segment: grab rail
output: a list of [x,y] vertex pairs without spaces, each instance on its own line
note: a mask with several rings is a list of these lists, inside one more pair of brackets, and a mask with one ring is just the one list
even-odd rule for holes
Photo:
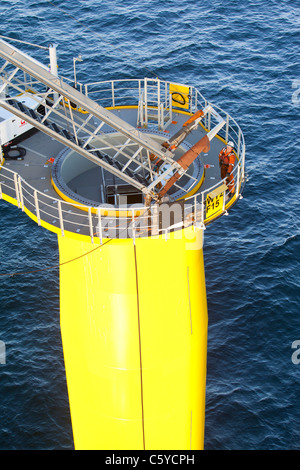
[[[0,199],[6,199],[16,204],[21,210],[26,212],[40,225],[46,224],[49,229],[64,236],[67,232],[71,232],[84,235],[90,238],[92,243],[98,242],[102,243],[103,238],[135,238],[164,233],[167,237],[169,233],[192,225],[202,228],[216,218],[227,212],[227,208],[240,197],[241,188],[245,178],[245,142],[243,134],[238,124],[231,116],[216,105],[212,105],[225,120],[226,125],[219,133],[219,137],[225,142],[232,140],[235,144],[237,163],[233,171],[235,183],[235,192],[232,198],[228,201],[229,192],[225,185],[225,179],[206,189],[198,192],[184,200],[184,215],[175,223],[162,227],[160,223],[156,205],[148,207],[140,206],[128,206],[126,211],[130,213],[129,218],[117,215],[125,208],[106,205],[94,207],[67,202],[59,198],[55,198],[38,190],[28,183],[17,173],[4,166],[2,156],[0,162]],[[149,79],[141,80],[131,79],[89,83],[85,85],[78,84],[86,95],[95,95],[98,101],[105,101],[105,107],[130,106],[139,107],[140,96],[147,96],[147,88],[149,84]],[[157,99],[158,104],[164,103],[165,109],[159,111],[169,119],[173,109],[166,109],[166,103],[172,103],[169,91],[170,82],[160,82],[156,89],[158,94]],[[191,113],[210,104],[196,88],[190,86],[189,97],[189,108],[185,113]],[[202,124],[208,133],[214,125],[215,116],[209,112]],[[166,210],[172,210],[171,204],[166,204]],[[162,114],[161,121],[166,118]],[[116,215],[110,215],[114,210]],[[141,214],[137,216],[138,210]]]

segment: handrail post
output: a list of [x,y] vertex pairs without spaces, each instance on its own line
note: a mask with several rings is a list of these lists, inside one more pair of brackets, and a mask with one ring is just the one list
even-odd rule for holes
[[34,197],[36,213],[38,223],[39,227],[41,224],[40,213],[38,199],[37,194],[37,190],[34,190]]
[[190,88],[189,101],[189,109],[190,113],[193,113],[197,110],[193,110],[193,93],[194,87],[192,87]]
[[2,147],[0,144],[0,166],[4,163],[4,159],[3,154]]
[[102,227],[101,210],[99,206],[97,210],[98,220],[98,229],[100,241],[101,246],[103,241],[102,236]]
[[111,81],[111,85],[112,89],[111,92],[112,90],[112,106],[115,107],[115,95],[114,90],[115,92],[114,87],[114,81]]
[[237,197],[239,193],[239,189],[240,173],[240,164],[238,164],[237,178],[236,191],[236,197]]
[[138,94],[139,100],[142,92],[141,80],[139,78],[138,83]]
[[144,83],[144,102],[145,106],[144,121],[144,127],[147,128],[148,126],[148,97],[147,82],[147,78],[145,78]]
[[18,180],[19,192],[21,207],[22,211],[24,211],[24,203],[22,187],[21,177],[19,176],[18,175]]
[[17,173],[14,173],[14,182],[16,197],[18,205],[18,208],[20,208],[20,199],[19,194],[18,181],[18,177]]
[[92,216],[91,208],[89,205],[88,210],[89,226],[89,227],[91,242],[94,243],[93,231]]
[[160,130],[162,130],[162,132],[165,128],[165,120],[164,111],[164,107],[163,103],[160,103],[159,108],[158,115],[159,113],[160,126]]
[[241,130],[239,126],[238,138],[237,153],[239,159],[240,154],[240,150],[241,136]]
[[242,149],[242,179],[244,182],[245,174],[245,142],[243,142]]
[[226,143],[228,142],[228,138],[229,126],[229,114],[227,114],[226,117],[226,124],[225,139]]
[[158,78],[157,83],[157,101],[158,119],[158,129],[163,130],[163,122],[161,114],[161,110],[160,91],[160,81]]
[[[208,116],[206,112],[204,119],[204,126],[207,130],[208,123],[207,125],[207,118]],[[208,106],[207,105],[207,100],[205,99],[204,103],[204,107]]]
[[64,236],[64,228],[63,217],[61,205],[61,201],[59,199],[58,202],[58,206],[59,218],[61,231],[61,235]]
[[172,95],[169,91],[169,103],[170,117],[171,122],[173,118],[173,114],[172,99]]
[[134,245],[135,243],[135,234],[136,236],[135,229],[135,220],[134,215],[134,211],[132,208],[132,225],[133,239]]
[[197,196],[195,193],[194,200],[194,207],[195,205],[194,210],[194,231],[196,227],[197,215]]
[[194,91],[195,89],[195,110],[199,109],[198,108],[198,91],[195,87]]

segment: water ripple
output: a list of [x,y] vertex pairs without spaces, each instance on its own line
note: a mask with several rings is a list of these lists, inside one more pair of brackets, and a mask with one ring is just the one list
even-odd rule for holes
[[[206,426],[205,449],[298,449],[300,437],[298,395],[299,367],[291,362],[291,343],[299,337],[299,107],[292,102],[293,80],[300,78],[299,61],[299,5],[293,0],[284,2],[270,1],[195,2],[190,0],[160,2],[144,0],[59,2],[72,18],[58,11],[46,1],[28,0],[1,0],[2,21],[1,34],[46,45],[50,42],[57,42],[59,63],[64,76],[73,77],[72,57],[82,52],[84,60],[77,69],[79,81],[94,81],[115,78],[139,78],[150,73],[167,80],[188,83],[199,88],[208,99],[226,109],[242,126],[246,138],[248,180],[243,199],[229,215],[206,229],[204,248],[209,316]],[[73,445],[59,326],[59,282],[57,270],[42,274],[3,278],[0,292],[0,339],[7,344],[7,365],[1,366],[0,449],[72,449]],[[40,228],[13,207],[0,202],[1,271],[15,271],[55,264],[58,258],[56,237]],[[28,52],[39,55],[28,46]]]

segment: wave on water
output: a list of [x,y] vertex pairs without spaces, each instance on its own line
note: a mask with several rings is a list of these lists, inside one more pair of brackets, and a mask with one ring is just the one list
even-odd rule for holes
[[[245,136],[248,179],[242,199],[230,213],[206,229],[204,249],[209,317],[205,446],[206,450],[241,449],[298,449],[300,444],[299,367],[291,361],[293,341],[300,339],[299,300],[299,105],[296,86],[300,89],[299,50],[300,7],[296,1],[234,1],[226,3],[219,1],[166,0],[163,4],[157,0],[67,1],[2,0],[0,34],[43,45],[57,43],[59,66],[63,76],[73,77],[73,58],[81,53],[84,59],[77,69],[78,81],[85,82],[124,78],[140,78],[151,75],[196,86],[208,100],[227,110],[240,124]],[[1,403],[0,408],[0,449],[73,449],[73,444],[59,325],[59,282],[57,269],[42,273],[2,278],[0,293],[0,339],[7,345],[7,364],[0,366]],[[57,242],[54,235],[37,226],[20,211],[2,201],[0,205],[1,271],[21,271],[56,264],[58,259]],[[36,56],[37,52],[27,45],[24,49]]]

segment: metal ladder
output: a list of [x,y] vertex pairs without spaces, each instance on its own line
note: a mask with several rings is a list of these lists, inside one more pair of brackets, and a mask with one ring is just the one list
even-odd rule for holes
[[[79,138],[75,139],[74,135],[64,128],[60,126],[55,122],[51,122],[38,112],[28,107],[19,101],[9,98],[7,101],[9,105],[14,107],[18,111],[27,115],[26,119],[29,117],[35,120],[36,125],[41,124],[47,127],[50,131],[54,131],[56,134],[56,139],[60,141],[66,139],[70,142],[79,146],[83,149],[86,149],[92,157],[97,157],[104,165],[106,164],[110,165],[110,169],[115,167],[119,172],[123,170],[121,163],[117,160],[113,160],[109,155],[101,152],[91,145],[84,142],[84,140]],[[133,173],[128,167],[124,169],[124,173],[130,178],[132,178],[141,185],[146,185],[147,181],[137,173]]]
[[[182,167],[173,159],[173,153],[163,147],[156,141],[92,100],[65,82],[61,78],[51,74],[43,64],[0,39],[0,55],[5,61],[0,70],[2,82],[0,89],[0,106],[30,123],[31,125],[67,146],[143,192],[145,196],[155,196],[155,187],[159,182],[164,180],[175,171],[182,171]],[[18,101],[12,95],[4,97],[3,93],[8,87],[18,94],[28,96],[44,107],[44,115],[39,114]],[[168,168],[153,181],[151,174],[150,154],[154,154],[166,163]],[[103,131],[105,127],[120,133],[125,139],[122,145],[114,146]],[[113,151],[112,157],[103,153],[91,144],[95,141]],[[86,112],[81,114],[74,111],[74,106]],[[30,76],[30,89],[28,85],[25,76]]]

